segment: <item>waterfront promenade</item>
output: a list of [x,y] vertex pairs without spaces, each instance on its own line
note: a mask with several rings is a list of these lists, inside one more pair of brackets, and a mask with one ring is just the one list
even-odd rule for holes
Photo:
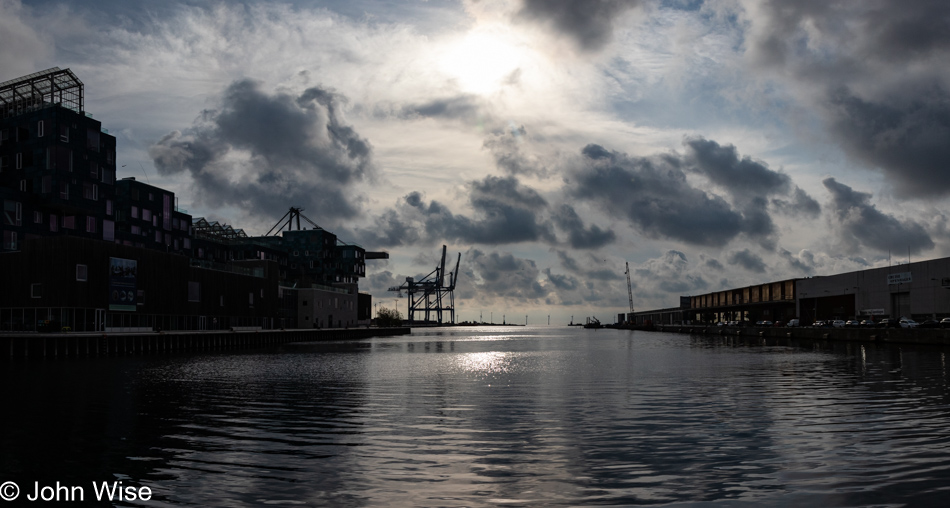
[[119,332],[39,333],[0,333],[0,356],[17,357],[77,357],[145,354],[152,353],[198,351],[250,348],[298,342],[349,340],[410,334],[411,329],[407,327],[389,328],[307,329],[277,330],[237,329],[222,331]]
[[764,327],[746,326],[742,327],[705,325],[656,325],[655,330],[665,332],[711,335],[752,337],[818,339],[848,341],[867,341],[876,342],[950,345],[950,329],[932,328],[925,329],[919,328],[908,329],[886,328],[822,328],[800,327]]

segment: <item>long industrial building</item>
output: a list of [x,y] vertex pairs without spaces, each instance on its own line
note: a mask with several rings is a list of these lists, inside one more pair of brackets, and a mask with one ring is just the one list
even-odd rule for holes
[[[144,329],[221,329],[231,327],[290,328],[330,328],[370,324],[371,295],[358,292],[358,280],[365,276],[365,259],[387,258],[387,253],[367,253],[360,245],[346,243],[300,214],[300,208],[290,208],[290,220],[273,235],[253,237],[226,224],[194,217],[178,207],[175,193],[128,177],[116,179],[116,140],[85,108],[83,84],[71,70],[55,68],[0,83],[0,200],[4,209],[0,230],[0,276],[5,288],[0,294],[0,331]],[[301,227],[301,216],[310,224]]]
[[910,318],[918,321],[950,317],[950,258],[936,259],[832,275],[789,279],[681,298],[681,307],[637,312],[629,315],[628,320],[637,324],[712,323],[733,321],[746,322],[768,321],[784,322],[797,317],[804,325],[820,320],[870,319],[876,321],[886,318]]

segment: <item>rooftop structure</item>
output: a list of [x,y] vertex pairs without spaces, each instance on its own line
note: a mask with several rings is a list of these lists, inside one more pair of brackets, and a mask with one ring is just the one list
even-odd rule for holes
[[79,113],[84,112],[84,89],[83,84],[71,70],[56,67],[0,83],[0,119],[18,115],[31,110],[55,104]]

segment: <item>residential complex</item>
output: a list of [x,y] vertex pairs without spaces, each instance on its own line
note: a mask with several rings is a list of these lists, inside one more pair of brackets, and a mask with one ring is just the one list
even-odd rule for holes
[[[68,69],[56,68],[0,83],[0,198],[3,204],[0,274],[5,290],[0,293],[0,331],[146,329],[218,329],[239,326],[268,328],[343,327],[370,324],[371,297],[358,292],[358,280],[365,275],[366,252],[362,247],[344,242],[312,222],[310,228],[299,228],[300,209],[290,209],[297,214],[297,228],[289,226],[274,236],[253,237],[228,225],[192,216],[177,206],[175,193],[129,177],[116,179],[116,140],[84,108],[84,84]],[[369,253],[370,260],[388,257],[387,253]]]

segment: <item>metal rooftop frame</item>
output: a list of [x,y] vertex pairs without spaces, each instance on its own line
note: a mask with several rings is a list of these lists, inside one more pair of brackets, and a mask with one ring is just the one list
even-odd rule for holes
[[235,229],[231,226],[226,224],[222,224],[217,221],[209,222],[205,218],[201,217],[196,219],[193,225],[194,233],[195,237],[202,238],[206,238],[214,240],[228,240],[240,238],[248,238],[243,229]]
[[0,119],[18,115],[32,110],[56,104],[80,113],[84,113],[84,85],[69,68],[64,70],[55,67],[50,69],[0,83]]

